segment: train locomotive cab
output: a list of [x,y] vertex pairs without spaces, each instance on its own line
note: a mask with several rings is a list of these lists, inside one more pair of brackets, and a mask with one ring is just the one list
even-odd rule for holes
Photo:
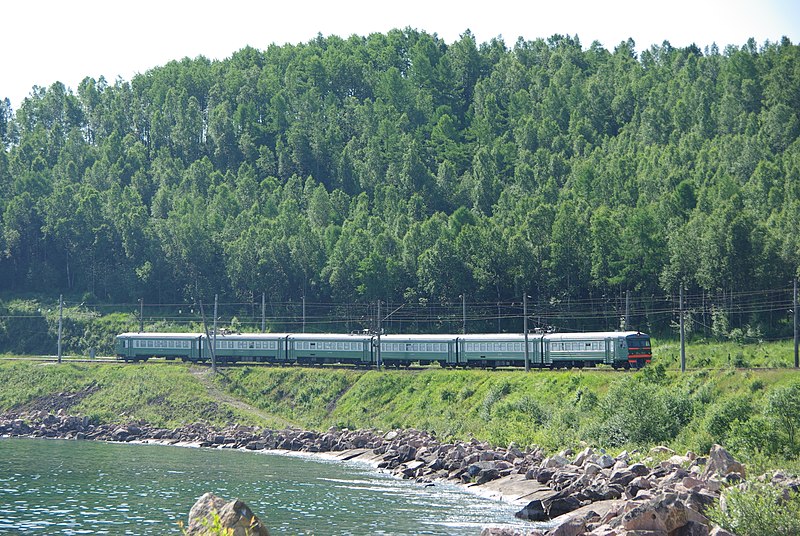
[[637,332],[632,334],[628,334],[625,338],[627,349],[628,366],[631,368],[642,368],[651,362],[652,356],[651,343],[649,335]]

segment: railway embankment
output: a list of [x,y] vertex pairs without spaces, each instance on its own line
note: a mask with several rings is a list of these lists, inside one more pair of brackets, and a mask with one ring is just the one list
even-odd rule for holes
[[[708,455],[700,456],[692,452],[680,455],[665,447],[656,447],[640,462],[624,451],[615,456],[588,447],[577,453],[567,450],[547,457],[541,449],[501,448],[482,441],[441,442],[427,432],[412,429],[391,431],[332,429],[322,432],[292,429],[274,430],[239,425],[216,429],[200,422],[171,429],[154,427],[146,424],[93,424],[85,417],[40,411],[6,416],[0,420],[0,435],[160,444],[257,451],[278,450],[329,456],[341,460],[361,461],[405,479],[414,479],[421,485],[434,485],[441,481],[454,481],[482,494],[518,504],[520,508],[517,517],[534,522],[531,529],[510,534],[563,536],[567,534],[615,535],[729,535],[707,517],[707,510],[719,500],[724,487],[746,483],[747,469],[719,445],[714,445]],[[800,481],[780,473],[770,477],[770,483],[787,493],[800,491]],[[483,535],[509,535],[509,529],[487,527]]]

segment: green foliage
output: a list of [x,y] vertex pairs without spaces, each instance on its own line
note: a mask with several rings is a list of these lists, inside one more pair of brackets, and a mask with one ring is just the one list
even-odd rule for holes
[[[477,303],[517,300],[521,288],[536,289],[538,303],[569,304],[630,289],[642,297],[674,292],[680,283],[713,302],[714,314],[687,324],[695,336],[743,342],[788,334],[786,319],[770,310],[739,315],[731,298],[750,291],[780,288],[797,273],[800,202],[798,156],[800,78],[795,73],[800,47],[789,41],[702,51],[660,43],[637,52],[630,41],[608,51],[564,36],[504,43],[500,38],[480,45],[469,31],[453,42],[409,28],[361,37],[320,36],[308,42],[242,50],[217,63],[201,57],[155,66],[130,81],[84,78],[75,94],[59,82],[35,89],[16,111],[0,103],[0,292],[62,292],[106,302],[196,302],[217,293],[237,301],[265,291],[272,302],[382,300],[404,303],[407,297],[453,302],[464,293]],[[639,315],[635,323],[657,333],[670,331],[670,315]],[[70,327],[70,348],[100,347],[81,325]],[[40,353],[53,342],[50,336],[3,349]],[[583,319],[563,327],[608,329],[616,320]],[[38,314],[0,331],[40,329]],[[754,363],[733,351],[733,364]],[[642,309],[657,310],[654,297]]]
[[785,492],[769,484],[751,483],[744,488],[732,487],[723,491],[723,499],[708,511],[708,517],[723,528],[740,536],[781,536],[800,533],[800,494]]
[[800,427],[800,382],[795,381],[789,385],[775,389],[768,396],[767,401],[766,412],[774,419],[781,429],[787,436],[789,449],[796,452],[798,448],[796,441],[797,432]]
[[706,410],[706,429],[712,437],[716,438],[717,442],[724,443],[731,429],[731,426],[736,422],[741,423],[745,422],[750,418],[753,411],[753,403],[748,395],[729,398],[714,404]]
[[614,382],[606,395],[601,401],[598,408],[599,421],[595,432],[599,441],[604,444],[615,446],[630,444],[641,445],[665,442],[676,436],[693,418],[693,405],[686,393],[676,391],[672,385],[661,385],[651,382],[647,376],[629,378]]

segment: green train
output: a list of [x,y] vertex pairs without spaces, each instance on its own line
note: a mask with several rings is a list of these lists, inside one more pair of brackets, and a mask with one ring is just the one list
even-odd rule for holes
[[[362,367],[406,367],[416,363],[422,365],[437,363],[443,367],[488,368],[526,366],[525,338],[524,334],[420,335],[329,334],[260,333],[256,334],[219,334],[210,340],[215,346],[214,356],[217,363],[262,363],[307,365],[346,364]],[[564,368],[607,365],[617,368],[641,368],[650,362],[652,356],[650,338],[647,334],[632,331],[614,332],[561,333],[533,334],[528,336],[527,365],[534,368]],[[211,360],[209,337],[199,333],[122,333],[116,337],[116,358],[129,362],[144,361],[152,357],[193,362],[207,362]]]

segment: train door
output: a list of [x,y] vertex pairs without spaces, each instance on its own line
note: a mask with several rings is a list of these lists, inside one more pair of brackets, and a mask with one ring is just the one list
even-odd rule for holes
[[551,346],[550,341],[543,338],[542,343],[542,364],[546,366],[552,366]]
[[205,361],[207,359],[205,353],[206,349],[205,341],[203,337],[198,337],[197,351],[197,360],[201,362]]
[[605,358],[604,362],[607,364],[613,365],[615,360],[615,347],[612,339],[606,338],[604,342],[605,346]]
[[363,342],[362,349],[361,364],[372,365],[377,363],[377,354],[378,350],[373,338],[371,338]]
[[450,340],[446,342],[447,348],[447,364],[454,367],[457,363],[457,344],[458,338],[456,341]]

